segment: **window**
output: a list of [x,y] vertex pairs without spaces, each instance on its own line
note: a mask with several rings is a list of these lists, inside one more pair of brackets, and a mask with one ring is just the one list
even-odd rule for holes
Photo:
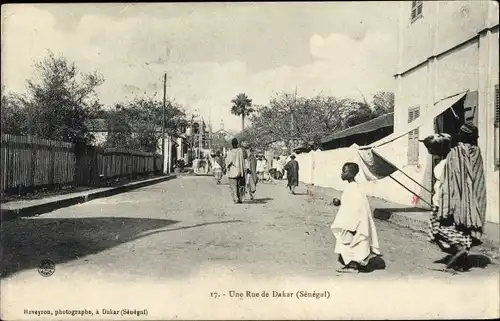
[[[419,128],[416,128],[408,133],[408,165],[418,165],[419,155]],[[420,108],[421,107],[418,106],[409,108],[408,113],[408,123],[410,123],[416,119],[420,116]]]
[[412,22],[416,20],[421,17],[422,17],[422,13],[423,1],[412,1],[411,14],[411,20]]
[[500,99],[499,86],[498,83],[495,87],[495,100],[494,105],[495,109],[494,130],[494,145],[495,143],[494,150],[495,164],[495,168],[498,169],[500,165],[500,150],[499,152],[500,146],[500,109],[499,104],[500,106]]

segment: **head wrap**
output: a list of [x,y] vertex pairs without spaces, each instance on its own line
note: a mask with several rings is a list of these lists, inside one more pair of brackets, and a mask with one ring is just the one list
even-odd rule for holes
[[420,140],[425,146],[429,151],[430,153],[435,155],[440,154],[447,154],[451,147],[452,138],[451,135],[444,133],[440,133],[438,134],[433,134],[428,136],[422,140]]
[[479,137],[478,133],[478,129],[473,123],[469,121],[460,127],[459,132],[459,136],[461,137],[473,139],[477,139]]

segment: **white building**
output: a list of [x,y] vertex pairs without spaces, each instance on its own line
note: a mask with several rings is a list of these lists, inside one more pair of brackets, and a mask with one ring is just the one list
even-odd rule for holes
[[[431,120],[409,134],[387,146],[384,155],[407,173],[431,189],[433,161],[422,144],[417,141],[436,131],[455,133],[460,125],[466,120],[473,120],[479,130],[479,144],[482,152],[487,181],[488,201],[487,221],[499,222],[499,93],[499,7],[497,1],[404,1],[400,1],[397,68],[395,76],[397,86],[395,100],[394,132],[400,131],[410,122],[424,114],[429,115],[442,108],[444,104],[449,104],[452,108],[435,117],[434,125]],[[401,203],[409,203],[410,198],[394,199]],[[422,196],[430,200],[429,195],[422,191]],[[468,91],[463,98],[459,99],[463,91]],[[445,99],[453,95],[455,99]],[[455,115],[460,118],[455,122]]]

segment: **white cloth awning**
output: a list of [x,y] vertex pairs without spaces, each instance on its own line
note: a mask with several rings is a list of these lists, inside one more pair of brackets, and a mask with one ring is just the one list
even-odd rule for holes
[[378,147],[384,145],[393,141],[407,134],[413,130],[418,128],[424,124],[433,123],[435,117],[440,115],[459,101],[468,93],[468,89],[467,91],[456,94],[443,99],[434,104],[434,105],[429,111],[418,118],[414,121],[408,124],[401,130],[383,138],[383,139],[366,146],[359,146],[358,149],[368,149]]
[[350,148],[354,150],[354,154],[356,155],[355,162],[359,165],[364,177],[365,181],[373,181],[381,179],[391,175],[393,173],[399,169],[389,161],[382,156],[373,149],[368,149],[360,150],[358,145],[354,144]]

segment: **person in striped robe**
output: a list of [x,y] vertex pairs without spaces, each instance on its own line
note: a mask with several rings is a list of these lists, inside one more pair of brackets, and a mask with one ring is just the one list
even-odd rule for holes
[[446,160],[439,178],[440,186],[435,192],[438,196],[431,215],[430,240],[435,243],[444,251],[452,255],[447,264],[447,269],[452,269],[458,271],[467,271],[470,267],[467,257],[470,247],[481,244],[481,238],[485,221],[486,205],[486,190],[482,156],[477,142],[478,138],[478,132],[477,127],[470,123],[466,123],[460,129],[452,148],[446,156]]

